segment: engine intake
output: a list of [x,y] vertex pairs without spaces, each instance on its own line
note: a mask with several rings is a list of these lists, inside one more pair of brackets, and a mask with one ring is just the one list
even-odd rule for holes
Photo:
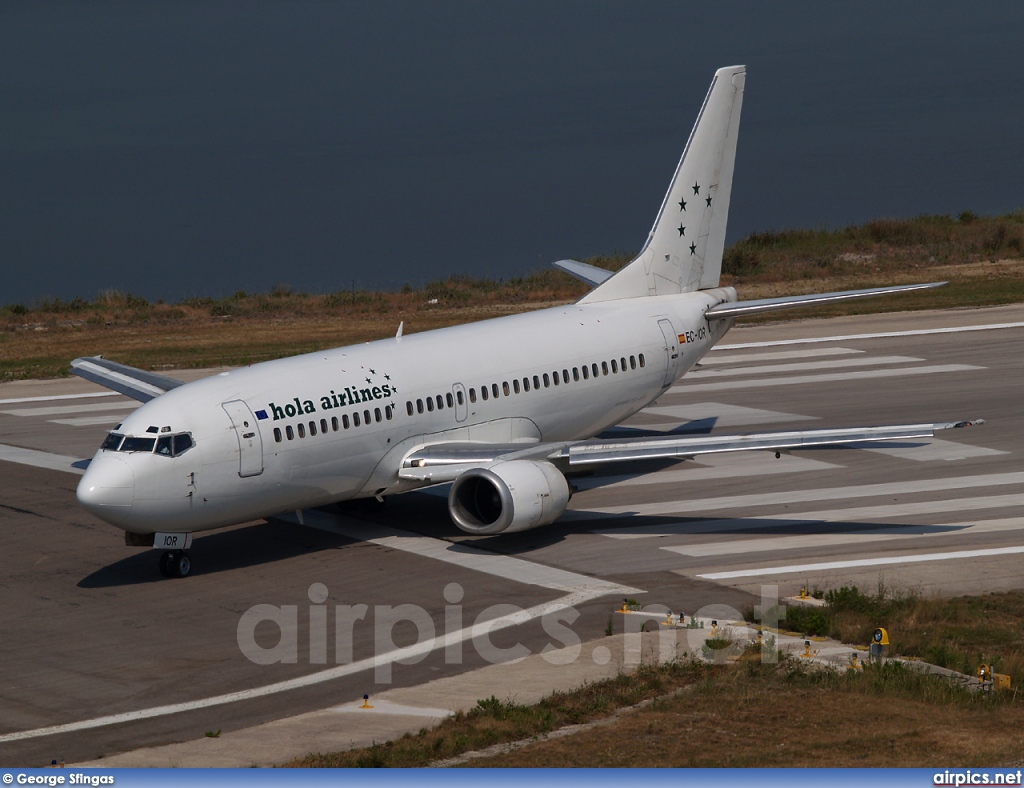
[[568,483],[562,473],[549,462],[523,460],[498,461],[486,467],[472,469],[459,476],[453,484],[449,496],[449,510],[451,518],[460,529],[473,534],[490,534],[520,532],[551,523],[563,513],[571,495]]

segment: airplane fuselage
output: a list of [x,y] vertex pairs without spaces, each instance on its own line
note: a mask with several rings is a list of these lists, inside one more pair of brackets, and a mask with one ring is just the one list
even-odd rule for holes
[[[725,334],[732,320],[705,321],[703,313],[712,306],[737,299],[731,287],[689,293],[565,306],[267,362],[226,372],[176,388],[143,405],[124,420],[92,460],[77,493],[85,508],[123,529],[138,533],[199,531],[353,498],[394,494],[432,483],[429,479],[401,478],[399,472],[410,451],[434,443],[524,444],[578,440],[595,435],[646,407],[690,368]],[[186,450],[175,451],[179,435]]]

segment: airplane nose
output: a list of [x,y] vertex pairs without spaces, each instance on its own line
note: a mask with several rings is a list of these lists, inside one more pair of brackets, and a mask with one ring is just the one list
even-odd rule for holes
[[134,474],[130,466],[122,459],[108,455],[95,458],[90,464],[78,486],[76,494],[79,502],[88,512],[105,519],[114,516],[127,514],[133,504],[135,483]]

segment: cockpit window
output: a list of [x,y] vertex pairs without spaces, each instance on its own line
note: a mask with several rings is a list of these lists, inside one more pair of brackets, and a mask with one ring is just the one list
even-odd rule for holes
[[152,452],[156,441],[155,438],[132,437],[130,436],[124,439],[124,442],[119,450],[123,452]]
[[178,456],[180,455],[192,447],[194,443],[190,435],[186,434],[180,434],[175,436],[174,437],[174,456]]
[[156,454],[164,456],[179,456],[194,446],[194,442],[189,434],[179,434],[174,436],[169,435],[160,437],[156,443]]
[[101,449],[113,451],[117,451],[119,448],[124,437],[122,434],[111,432],[106,438],[101,446]]

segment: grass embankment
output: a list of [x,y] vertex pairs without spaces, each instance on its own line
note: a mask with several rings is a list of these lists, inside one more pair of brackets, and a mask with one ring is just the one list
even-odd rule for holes
[[[268,294],[237,293],[223,299],[191,298],[175,304],[155,303],[121,292],[105,292],[92,301],[47,299],[31,304],[10,304],[0,307],[0,381],[67,375],[69,361],[76,356],[100,354],[121,362],[150,369],[242,365],[287,355],[392,336],[401,320],[410,333],[568,302],[586,293],[587,287],[553,268],[501,282],[459,276],[398,292],[343,291],[324,295],[305,295],[281,287]],[[946,288],[894,298],[882,298],[790,313],[802,317],[898,310],[991,305],[1024,301],[1024,211],[997,217],[929,216],[906,220],[879,220],[838,230],[793,230],[752,234],[728,249],[724,255],[722,284],[736,286],[744,299],[935,280],[950,280]],[[589,263],[615,271],[629,260],[630,255],[588,259]]]
[[827,606],[820,608],[789,605],[786,610],[783,628],[803,634],[826,636],[848,643],[868,645],[876,627],[885,626],[890,636],[890,653],[914,658],[974,676],[980,664],[990,664],[996,672],[1010,675],[1014,686],[1024,686],[1024,594],[1018,592],[992,593],[977,597],[927,598],[913,592],[892,590],[880,585],[876,593],[868,595],[851,586],[828,591],[823,595]]
[[[423,766],[502,743],[518,742],[522,746],[468,761],[472,766],[701,766],[931,766],[937,763],[960,767],[1011,765],[1024,758],[1024,707],[1015,691],[984,696],[943,678],[923,674],[894,662],[855,673],[819,670],[794,657],[766,665],[750,647],[735,665],[713,665],[688,661],[642,666],[633,674],[589,685],[573,692],[557,693],[532,707],[492,698],[434,728],[365,749],[307,756],[289,766]],[[788,625],[840,635],[848,642],[867,644],[875,627],[885,625],[893,642],[888,653],[924,656],[930,661],[972,674],[983,660],[1021,680],[1020,646],[1024,641],[1024,592],[946,599],[929,599],[883,589],[871,595],[846,587],[828,595],[826,609],[789,607]],[[568,736],[546,738],[553,730],[600,720],[605,723],[582,728]]]

